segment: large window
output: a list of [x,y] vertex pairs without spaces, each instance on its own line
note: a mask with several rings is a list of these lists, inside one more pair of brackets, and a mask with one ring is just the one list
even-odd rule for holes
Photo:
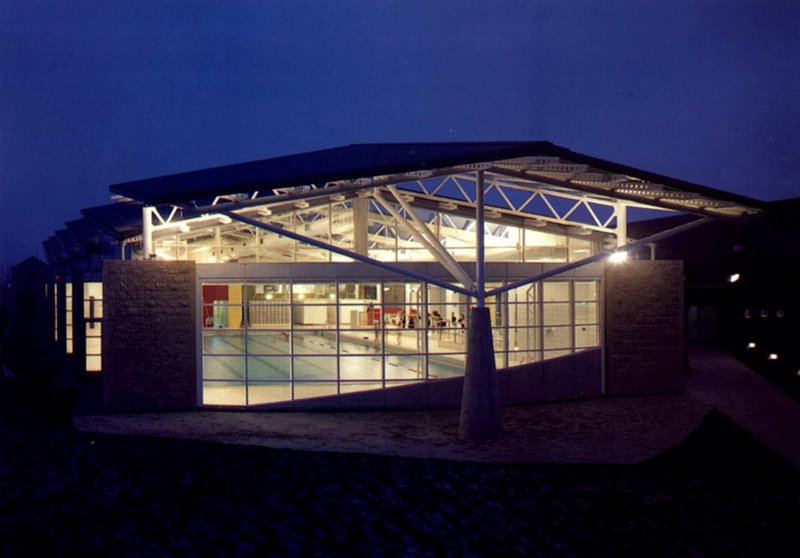
[[[464,368],[470,299],[458,293],[420,282],[365,281],[357,282],[308,282],[281,283],[265,281],[203,283],[202,288],[202,361],[203,403],[209,405],[252,405],[359,391],[462,375]],[[532,284],[486,300],[491,313],[497,367],[507,367],[570,353],[598,345],[598,280],[557,280]]]
[[65,283],[65,338],[66,354],[73,354],[73,284],[68,282],[69,283]]
[[[359,251],[377,260],[399,262],[428,262],[437,260],[427,247],[420,243],[407,224],[413,217],[398,207],[398,215],[390,215],[374,200],[355,200],[321,203],[261,210],[248,216],[257,220],[351,251]],[[216,221],[206,221],[201,225],[194,225],[185,232],[173,227],[155,235],[154,245],[157,256],[163,259],[188,259],[203,263],[324,262],[351,261],[347,257],[243,223],[220,223]],[[561,262],[576,261],[592,255],[598,248],[590,237],[566,236],[555,232],[487,220],[485,227],[485,257],[487,261],[510,262]],[[475,219],[445,211],[414,207],[414,218],[422,223],[456,261],[473,262],[476,257]]]
[[83,284],[83,309],[86,349],[85,366],[86,372],[100,372],[102,368],[102,328],[103,306],[103,287],[101,282],[88,282]]

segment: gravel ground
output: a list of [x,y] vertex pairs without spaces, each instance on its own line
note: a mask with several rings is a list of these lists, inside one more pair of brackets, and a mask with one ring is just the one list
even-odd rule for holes
[[0,434],[0,555],[5,556],[666,556],[800,556],[800,475],[796,468],[714,410],[682,443],[658,456],[636,465],[481,463],[351,453],[313,452],[171,439],[78,432],[74,430],[1,425]]
[[74,417],[75,425],[82,431],[115,434],[135,434],[263,446],[285,449],[365,453],[413,457],[489,462],[538,462],[631,464],[646,460],[683,440],[703,419],[712,407],[682,395],[610,398],[512,406],[502,409],[504,435],[496,440],[476,442],[460,440],[458,436],[459,410],[436,410],[314,413],[205,411],[93,415]]

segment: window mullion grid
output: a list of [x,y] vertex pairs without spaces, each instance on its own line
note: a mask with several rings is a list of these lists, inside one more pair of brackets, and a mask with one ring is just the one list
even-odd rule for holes
[[575,289],[575,280],[569,280],[570,316],[570,341],[571,353],[576,353],[576,325],[575,310],[576,306]]
[[380,303],[380,324],[379,324],[381,333],[380,338],[381,366],[381,385],[384,390],[386,387],[386,329],[385,309],[384,280],[378,280]]
[[427,282],[423,282],[422,285],[423,301],[423,314],[420,318],[424,327],[422,328],[423,334],[423,342],[422,346],[423,350],[424,368],[424,375],[425,381],[429,381],[429,336],[430,320],[428,319],[429,313],[428,291],[429,285]]
[[294,314],[294,281],[293,279],[288,282],[289,312],[289,326],[290,344],[289,348],[290,364],[289,370],[290,374],[290,390],[291,400],[295,401],[295,347]]
[[[503,342],[504,357],[503,361],[504,367],[509,367],[509,303],[508,301],[509,297],[508,292],[500,293],[500,308],[502,309],[503,323],[501,326],[504,332],[504,344]],[[507,280],[503,282],[507,285]]]
[[334,281],[335,295],[335,328],[334,332],[335,338],[336,356],[337,354],[336,363],[336,374],[337,394],[341,394],[341,362],[340,333],[340,319],[339,280]]
[[538,330],[539,342],[539,360],[544,361],[544,333],[545,329],[544,316],[543,287],[544,281],[538,281],[535,291],[536,295],[538,320],[539,324]]
[[248,282],[246,278],[242,285],[242,330],[244,337],[244,342],[243,347],[244,351],[245,373],[245,406],[249,406],[249,336],[248,332],[249,310]]

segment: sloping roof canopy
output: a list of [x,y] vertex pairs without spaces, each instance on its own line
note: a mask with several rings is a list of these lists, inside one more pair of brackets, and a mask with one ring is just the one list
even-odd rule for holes
[[141,233],[142,208],[141,203],[131,202],[119,202],[116,203],[82,209],[81,212],[85,217],[98,225],[114,236],[117,240],[121,240],[135,236]]
[[[279,188],[347,181],[425,171],[432,171],[484,164],[485,170],[511,178],[682,211],[733,219],[765,209],[765,204],[756,200],[577,153],[551,143],[534,142],[424,143],[360,144],[212,168],[111,185],[112,192],[149,204],[186,205],[194,200],[253,191],[264,193]],[[369,181],[365,181],[364,188],[370,187]]]

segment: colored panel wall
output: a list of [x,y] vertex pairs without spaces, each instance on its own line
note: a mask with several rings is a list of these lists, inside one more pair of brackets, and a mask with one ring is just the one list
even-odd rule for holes
[[615,395],[680,393],[685,390],[686,368],[683,287],[683,263],[679,261],[656,260],[635,260],[607,266],[605,275],[606,301],[605,331],[607,394]]
[[104,303],[104,333],[102,346],[104,358],[104,400],[107,407],[113,409],[175,409],[196,407],[197,400],[195,278],[195,262],[127,261],[115,261],[107,260],[103,269]]

